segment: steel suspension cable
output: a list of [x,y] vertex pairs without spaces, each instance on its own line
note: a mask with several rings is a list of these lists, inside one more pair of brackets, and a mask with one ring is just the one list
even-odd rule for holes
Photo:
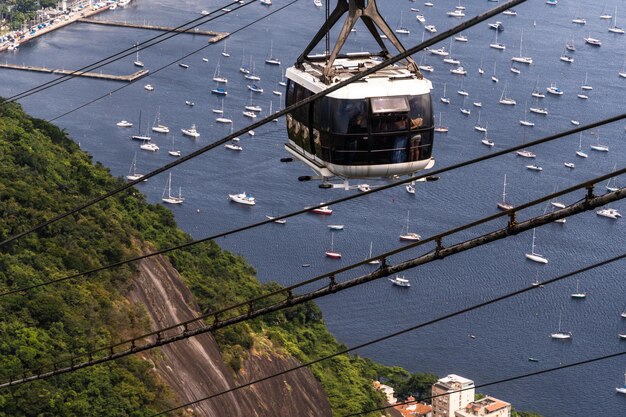
[[[592,189],[588,188],[586,197],[580,202],[562,209],[518,223],[515,220],[514,212],[501,213],[510,215],[509,223],[505,228],[447,247],[443,246],[441,239],[436,240],[437,246],[435,250],[419,257],[390,266],[384,262],[379,270],[342,282],[337,282],[335,274],[327,275],[328,284],[321,288],[301,295],[294,295],[289,291],[285,299],[268,306],[257,308],[251,302],[247,304],[249,311],[234,317],[224,318],[219,316],[222,312],[211,313],[200,318],[213,317],[213,324],[207,325],[203,322],[198,323],[199,318],[195,319],[195,328],[190,327],[190,321],[149,333],[145,335],[69,358],[52,364],[53,370],[47,371],[39,369],[29,376],[24,372],[23,378],[15,378],[0,384],[0,388],[13,386],[69,372],[99,364],[205,333],[243,322],[350,288],[393,274],[481,246],[552,222],[556,220],[578,214],[626,197],[626,187],[598,197],[593,196]],[[179,333],[169,337],[163,334],[175,328]],[[406,248],[398,249],[392,252],[401,252],[417,246],[420,241]],[[115,348],[123,345],[131,345],[125,350],[116,352]],[[156,339],[141,345],[137,344],[152,336]],[[98,354],[102,354],[106,352],[105,357],[93,358]],[[68,362],[71,366],[59,367]],[[89,359],[84,362],[77,362],[85,358]],[[543,198],[534,202],[544,202]]]
[[[32,285],[9,290],[0,293],[0,297],[34,289],[53,284],[62,282],[118,267],[154,256],[168,253],[219,238],[231,235],[268,224],[278,220],[285,219],[296,216],[326,205],[337,204],[384,190],[413,181],[418,181],[433,175],[437,175],[497,157],[527,147],[561,138],[581,130],[589,129],[619,120],[626,117],[626,113],[622,115],[573,129],[564,133],[550,136],[527,143],[509,148],[467,161],[451,165],[422,175],[410,177],[406,179],[397,181],[365,192],[345,197],[300,210],[289,213],[227,231],[215,234],[207,237],[138,256],[132,258],[63,277]],[[550,198],[561,196],[579,188],[572,187],[549,195]],[[616,171],[601,177],[601,181],[620,175],[621,171]],[[142,181],[143,177],[129,184],[134,184]],[[515,211],[522,209],[518,206]],[[10,242],[5,241],[0,245]]]
[[[505,300],[538,288],[538,286],[531,286],[523,288],[469,307],[436,318],[363,343],[308,362],[246,383],[167,410],[157,413],[150,417],[154,417],[169,413],[198,403],[254,385],[321,362],[342,355],[358,350],[443,321]],[[585,364],[626,354],[625,351],[567,365],[563,365],[553,368],[521,375],[475,386],[475,389],[524,378],[571,367]],[[565,279],[574,275],[594,269],[626,258],[626,253],[620,255],[541,282],[543,286],[548,285]],[[354,416],[387,409],[394,406],[387,406],[348,415]],[[396,405],[416,403],[419,399],[415,401],[398,403]],[[422,399],[430,399],[436,396],[432,396]]]

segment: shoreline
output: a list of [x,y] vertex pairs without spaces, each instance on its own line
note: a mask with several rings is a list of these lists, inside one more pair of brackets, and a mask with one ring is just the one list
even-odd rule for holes
[[3,52],[7,50],[11,47],[19,46],[26,43],[31,40],[68,25],[77,22],[79,19],[89,17],[100,13],[109,10],[110,4],[105,4],[104,6],[88,10],[82,10],[69,15],[63,15],[66,19],[47,25],[47,26],[37,30],[34,34],[27,33],[13,42],[8,41],[1,45],[0,46],[0,52]]

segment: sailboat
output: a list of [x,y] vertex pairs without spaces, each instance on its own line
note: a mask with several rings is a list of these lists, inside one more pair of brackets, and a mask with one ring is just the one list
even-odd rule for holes
[[457,91],[458,94],[465,97],[469,96],[469,93],[464,88],[463,83],[464,85],[463,78],[461,81],[460,89],[458,90]]
[[398,26],[395,30],[396,33],[403,34],[410,34],[410,30],[407,28],[403,26],[402,21],[403,17],[403,13],[401,10],[400,22]]
[[230,55],[226,50],[226,41],[224,41],[224,44],[223,49],[221,53],[222,56],[226,57],[230,57]]
[[218,60],[214,74],[212,80],[219,84],[221,83],[224,84],[228,82],[228,79],[224,76],[220,75],[220,59],[218,59]]
[[506,93],[507,91],[507,83],[505,83],[505,86],[501,95],[501,97],[499,101],[500,104],[507,105],[515,105],[516,103],[516,101],[514,99],[507,97]]
[[[134,181],[139,179],[143,177],[145,175],[136,173],[136,170],[137,154],[135,153],[130,167],[128,175],[127,174],[126,179],[130,181]],[[146,181],[148,180],[143,180]]]
[[176,150],[174,146],[174,136],[172,136],[172,143],[171,148],[168,152],[168,153],[170,156],[179,157],[181,156],[181,152],[180,150]]
[[623,78],[626,78],[626,56],[624,62],[624,63],[622,68],[620,72],[618,72],[618,75]]
[[572,23],[584,25],[586,24],[586,19],[579,16],[579,4],[576,10],[576,13],[573,19],[572,18]]
[[533,90],[531,94],[532,97],[539,98],[545,98],[545,94],[539,91],[538,88],[538,79],[537,79]]
[[135,44],[136,48],[136,59],[133,63],[135,66],[140,67],[144,67],[144,64],[139,58],[138,43]]
[[525,104],[524,117],[524,119],[520,120],[519,121],[520,125],[532,127],[536,124],[535,123],[528,120],[527,119],[527,101]]
[[140,109],[139,114],[138,132],[137,135],[133,135],[132,134],[131,139],[135,140],[139,140],[145,142],[150,141],[152,137],[145,135],[141,135],[141,124],[142,114]]
[[270,46],[270,51],[268,56],[265,60],[265,63],[269,65],[280,65],[281,63],[279,59],[278,59],[273,56],[273,41],[271,41]]
[[[620,187],[617,187],[615,181],[616,183],[616,179],[617,178],[613,177],[609,179],[605,187],[607,190],[608,191],[612,192],[616,191],[620,189]],[[616,165],[614,165],[613,172],[617,171],[616,170]]]
[[496,63],[494,60],[494,64],[493,75],[491,76],[491,80],[494,82],[499,82],[499,80],[496,75]]
[[406,231],[404,234],[400,235],[400,240],[407,241],[418,241],[422,238],[421,237],[420,235],[414,232],[409,232],[409,211],[407,211],[407,218]]
[[[380,260],[378,259],[373,259],[368,262],[368,263],[374,265],[380,264]],[[372,258],[372,254],[373,242],[370,242],[370,244],[369,255],[367,259],[371,259]]]
[[502,201],[498,203],[497,204],[497,208],[501,210],[509,210],[515,207],[509,203],[506,202],[506,173],[504,176],[504,181],[502,197]]
[[601,152],[607,152],[610,150],[609,149],[608,145],[601,144],[600,141],[600,136],[601,135],[597,134],[597,144],[591,144],[590,147],[593,150]]
[[481,143],[487,146],[492,147],[496,144],[495,143],[487,137],[487,130],[485,126],[484,136],[482,140],[481,139]]
[[[626,372],[624,376],[625,377],[625,381],[623,386],[621,387],[616,387],[616,391],[619,393],[624,394],[626,394]],[[621,335],[620,336],[621,338]]]
[[547,258],[546,258],[542,255],[535,253],[534,248],[535,250],[535,240],[536,236],[535,234],[535,230],[533,227],[533,236],[531,249],[531,253],[527,253],[525,254],[526,258],[535,262],[543,264],[547,264],[548,262]]
[[610,32],[618,34],[624,34],[625,32],[625,30],[624,29],[619,27],[616,25],[617,11],[617,7],[616,6],[613,19],[613,26],[609,27],[608,30]]
[[587,99],[589,98],[587,94],[584,93],[584,91],[591,90],[593,89],[593,87],[587,84],[587,73],[586,71],[584,81],[581,86],[581,92],[578,94],[577,95],[578,98],[583,99]]
[[[181,190],[179,187],[179,195],[178,197],[174,196],[172,196],[171,191],[171,183],[172,175],[170,171],[168,180],[165,188],[162,195],[162,201],[169,204],[181,204],[184,202],[184,198],[182,198],[181,194]],[[167,197],[165,197],[165,194],[167,190]]]
[[586,298],[586,293],[582,292],[579,291],[579,283],[577,279],[576,289],[575,293],[573,293],[571,294],[571,298],[576,299],[582,299]]
[[506,48],[506,47],[503,43],[499,42],[498,41],[498,30],[496,30],[495,33],[495,41],[489,45],[492,48],[500,50],[505,50]]
[[559,324],[557,333],[553,333],[549,336],[554,339],[559,339],[563,340],[570,339],[572,335],[571,334],[570,332],[563,332],[561,329],[561,315],[560,313],[559,320]]
[[447,133],[448,132],[448,128],[443,125],[442,124],[442,115],[440,111],[439,118],[439,123],[434,129],[435,132],[443,133]]
[[446,97],[446,83],[444,83],[444,86],[443,95],[440,99],[441,102],[447,104],[451,103],[450,102],[449,98]]
[[223,116],[224,111],[223,109],[224,101],[222,97],[221,105],[220,109],[212,109],[213,113],[216,113],[222,115],[216,118],[216,122],[226,124],[232,123],[232,119]]
[[330,258],[333,259],[338,259],[342,257],[341,253],[339,252],[335,252],[334,249],[334,233],[331,233],[331,248],[330,250],[325,252],[325,255]]
[[169,133],[169,128],[166,126],[160,123],[160,106],[155,117],[155,119],[154,123],[151,130],[159,133]]
[[471,110],[465,107],[465,103],[466,97],[463,97],[463,101],[462,105],[460,109],[461,113],[468,116],[471,114]]
[[481,122],[481,111],[479,110],[477,123],[474,127],[475,130],[482,132],[486,132],[487,130],[486,126],[482,126],[480,122]]
[[531,64],[533,63],[533,59],[530,57],[526,57],[522,55],[523,34],[523,29],[521,33],[520,43],[520,47],[519,56],[513,57],[511,59],[512,61],[530,65]]
[[481,61],[480,65],[478,69],[479,74],[482,75],[483,75],[485,71],[484,72],[483,65],[483,59],[481,56]]

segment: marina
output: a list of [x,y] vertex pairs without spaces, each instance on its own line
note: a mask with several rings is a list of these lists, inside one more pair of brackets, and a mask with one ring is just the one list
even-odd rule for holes
[[[562,1],[556,6],[530,2],[516,8],[516,15],[499,15],[504,30],[497,35],[507,50],[489,48],[496,34],[484,23],[463,32],[468,42],[454,42],[454,55],[467,75],[454,75],[442,57],[423,51],[414,57],[435,70],[424,74],[431,81],[434,121],[448,132],[435,135],[433,153],[437,169],[572,128],[572,119],[583,125],[624,112],[625,79],[620,77],[626,52],[623,36],[607,32],[612,21],[599,19],[603,7],[625,17],[622,2],[582,0],[580,6],[585,25],[572,24],[577,5]],[[418,232],[422,239],[497,212],[499,202],[513,207],[552,192],[625,166],[626,135],[622,121],[527,149],[536,159],[506,155],[449,173],[434,182],[417,182],[409,194],[403,185],[332,206],[332,215],[296,215],[283,225],[270,224],[219,240],[220,246],[249,260],[261,280],[289,285],[335,269],[406,245],[398,237],[407,232]],[[263,107],[256,120],[286,106],[285,69],[291,66],[323,20],[325,12],[310,2],[298,3],[240,33],[235,30],[267,13],[268,7],[257,3],[210,23],[216,33],[229,33],[228,44],[212,44],[200,53],[185,58],[187,69],[174,65],[56,122],[114,175],[125,177],[136,152],[143,175],[175,159],[164,150],[177,148],[184,156],[223,137],[250,124],[243,112],[250,103]],[[616,264],[560,282],[539,287],[520,296],[359,351],[360,355],[414,372],[455,373],[486,382],[622,350],[624,298],[623,265]],[[626,223],[617,214],[626,210],[625,202],[618,202],[599,215],[593,212],[569,218],[566,224],[551,224],[537,229],[534,253],[531,232],[511,237],[500,243],[406,271],[412,288],[395,288],[386,278],[318,301],[330,330],[349,346],[441,315],[621,253]],[[355,181],[353,189],[319,189],[319,181],[301,182],[298,177],[312,174],[303,163],[280,163],[288,137],[285,118],[254,129],[255,136],[240,136],[244,152],[232,152],[221,146],[174,169],[173,198],[183,188],[185,204],[168,204],[181,228],[196,239],[264,220],[269,213],[288,213],[358,192]],[[557,415],[622,417],[625,397],[614,394],[623,381],[623,366],[614,359],[488,388],[489,393],[512,402],[517,410],[533,410],[547,417]],[[133,45],[149,33],[140,28],[90,24],[67,26],[2,55],[6,65],[45,69],[8,72],[12,82],[0,84],[0,95],[7,97],[40,84],[49,68],[78,68]],[[78,78],[64,85],[19,101],[33,116],[51,119],[120,86],[112,82]],[[211,6],[194,1],[182,12],[178,2],[135,0],[132,8],[114,10],[106,19],[155,22],[164,27],[173,27]],[[141,52],[141,61],[151,69],[208,45],[206,36],[181,36]],[[418,6],[425,22],[441,32],[497,4],[489,2],[468,3],[462,19],[448,17],[458,0],[442,0],[429,7]],[[128,139],[135,129],[115,126],[121,120],[138,127],[141,108],[149,129],[158,107],[171,132],[151,137],[162,152],[137,152],[140,143]],[[425,29],[405,1],[393,0],[378,3],[393,28],[404,10],[403,21],[410,33],[401,37],[404,46],[418,45]],[[151,203],[160,204],[169,172],[136,186]],[[239,70],[241,62],[257,61],[258,93],[247,89],[250,83]],[[102,68],[102,72],[125,75],[134,70],[134,56]],[[348,40],[351,50],[372,50],[362,25]],[[449,240],[467,239],[507,224],[496,221],[478,230],[469,230]],[[219,74],[228,78],[228,92],[210,93],[217,87],[212,79],[219,58]],[[562,311],[562,328],[576,335],[568,341],[551,340]],[[434,249],[428,245],[388,260],[391,265]],[[532,57],[532,65],[519,65],[520,75],[509,71],[513,57]],[[559,61],[567,41],[576,45],[572,63]],[[228,200],[245,190],[253,195],[255,206]],[[578,278],[587,296],[584,301],[571,298]],[[368,264],[353,272],[337,275],[342,279],[376,270]],[[520,211],[520,220],[541,214],[543,206]],[[194,124],[202,135],[194,140],[181,133]],[[579,193],[560,197],[566,206],[584,197]],[[506,83],[506,98],[517,100],[517,106],[499,104]],[[281,65],[264,65],[269,49]],[[473,103],[482,103],[468,116],[459,112]],[[548,264],[525,258],[526,254],[544,256]],[[601,41],[601,48],[584,43],[588,36]],[[371,190],[388,182],[366,179]],[[551,94],[546,90],[554,83],[564,94]],[[285,33],[295,33],[291,42],[278,42]],[[325,256],[325,252],[341,253],[341,261]],[[610,147],[610,151],[592,151],[591,145]],[[605,181],[593,190],[597,194],[604,193]],[[449,48],[449,39],[431,48]],[[578,98],[583,80],[584,89],[587,99]],[[525,168],[532,161],[542,172]],[[489,146],[486,134],[474,126],[488,127]],[[520,119],[534,123],[533,127],[520,125]],[[344,225],[342,232],[328,226]],[[595,401],[579,401],[587,395]],[[148,82],[154,91],[143,89]],[[356,310],[359,320],[350,317]]]

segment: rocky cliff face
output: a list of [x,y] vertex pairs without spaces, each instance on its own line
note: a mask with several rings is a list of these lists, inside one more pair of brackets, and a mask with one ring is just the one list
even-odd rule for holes
[[[180,400],[180,405],[295,366],[299,363],[295,358],[281,356],[268,352],[261,353],[251,352],[245,361],[241,372],[237,376],[225,365],[214,338],[208,333],[161,347],[158,353],[152,352],[143,356],[154,363],[155,370]],[[191,415],[207,417],[254,417],[307,416],[316,417],[331,416],[331,410],[323,388],[308,369],[300,370],[191,406],[188,411]],[[199,316],[198,310],[193,297],[178,273],[164,257],[157,256],[140,261],[139,274],[127,297],[134,303],[145,305],[153,330],[169,326]]]

